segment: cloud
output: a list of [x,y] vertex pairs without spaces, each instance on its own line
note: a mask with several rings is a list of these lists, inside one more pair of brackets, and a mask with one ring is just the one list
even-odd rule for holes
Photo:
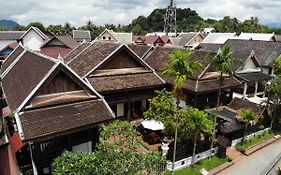
[[[127,24],[140,15],[148,16],[155,8],[164,8],[169,4],[169,0],[90,0],[59,0],[61,1],[53,0],[44,1],[34,0],[27,0],[15,1],[11,0],[5,2],[5,8],[1,8],[0,15],[2,19],[12,19],[21,24],[25,25],[33,21],[42,21],[45,25],[54,24],[63,24],[67,22],[77,26],[85,24],[87,20],[92,20],[97,25],[102,25],[106,23],[121,24]],[[190,8],[195,10],[204,18],[211,18],[220,19],[226,16],[236,17],[241,20],[247,19],[252,16],[257,16],[262,24],[280,23],[281,19],[281,1],[279,0],[201,0],[183,0],[179,1],[176,1],[179,8]]]

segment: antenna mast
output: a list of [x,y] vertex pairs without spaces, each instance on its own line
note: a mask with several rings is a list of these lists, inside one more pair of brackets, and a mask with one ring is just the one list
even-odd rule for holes
[[170,32],[175,32],[176,34],[176,7],[175,0],[170,0],[170,3],[167,9],[165,19],[164,18],[165,22],[164,31],[167,35]]

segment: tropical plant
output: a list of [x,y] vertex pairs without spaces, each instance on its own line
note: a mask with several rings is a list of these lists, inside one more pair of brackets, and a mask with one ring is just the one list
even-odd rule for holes
[[[170,61],[168,65],[165,66],[162,72],[163,76],[169,76],[175,78],[173,85],[173,93],[176,98],[177,98],[177,102],[176,103],[179,109],[180,97],[182,94],[182,88],[184,85],[187,79],[193,76],[195,72],[199,70],[201,68],[201,64],[197,61],[190,60],[189,58],[192,53],[190,50],[182,51],[183,50],[178,50],[169,55],[169,57]],[[178,123],[179,117],[180,116],[176,115],[175,130],[174,146],[173,157],[173,161],[172,170],[174,171],[175,158],[176,154],[177,135],[178,133]]]
[[239,113],[237,117],[236,117],[238,121],[240,121],[244,123],[244,127],[243,136],[241,144],[242,145],[244,144],[245,136],[247,128],[251,125],[255,125],[256,121],[257,123],[258,116],[252,111],[248,109],[242,109]]
[[181,120],[180,124],[184,125],[180,128],[185,128],[186,130],[185,134],[186,133],[193,138],[194,142],[194,144],[192,156],[192,168],[195,162],[195,156],[197,143],[200,138],[204,136],[208,136],[212,135],[214,128],[214,122],[207,113],[206,113],[195,108],[187,108],[186,110],[182,110],[181,113],[181,117],[180,115]]
[[281,57],[279,57],[274,60],[275,64],[275,68],[274,66],[275,69],[274,70],[275,74],[279,76],[280,74],[281,76]]
[[[267,93],[268,97],[267,104],[269,106],[269,110],[271,114],[272,117],[271,122],[271,128],[276,129],[277,129],[278,123],[278,121],[281,121],[280,119],[280,115],[278,115],[281,111],[281,76],[279,75],[277,75],[269,84],[267,87]],[[279,123],[280,125],[280,122]]]
[[[220,73],[219,78],[219,87],[217,95],[217,102],[216,107],[218,108],[220,104],[220,101],[222,88],[224,84],[224,74],[226,74],[230,76],[231,79],[233,75],[233,70],[236,63],[237,65],[238,61],[232,57],[232,52],[230,47],[226,45],[221,49],[218,52],[215,56],[211,61],[211,65],[215,67]],[[213,142],[215,138],[215,127],[211,143],[211,147],[210,149],[212,152],[213,146]],[[215,126],[217,118],[215,114]],[[209,160],[211,159],[211,155],[210,154]]]
[[77,153],[65,152],[53,162],[54,170],[54,175],[61,175],[72,174],[76,175],[80,174],[87,175],[97,174],[102,175],[124,175],[122,174],[130,175],[141,174],[150,175],[154,175],[159,174],[160,168],[165,165],[166,162],[163,156],[155,152],[146,152],[140,151],[141,145],[138,141],[137,131],[128,122],[120,121],[115,121],[108,125],[104,125],[100,128],[102,128],[100,142],[97,147],[97,150],[92,153],[88,154],[84,153]]
[[149,120],[152,119],[157,121],[161,121],[164,125],[165,127],[163,131],[164,135],[170,137],[174,136],[175,132],[175,124],[176,118],[177,108],[173,101],[173,97],[171,92],[170,92],[165,89],[164,89],[160,91],[155,91],[156,96],[154,98],[150,99],[149,100],[149,104],[150,104],[148,109],[144,114],[144,118]]

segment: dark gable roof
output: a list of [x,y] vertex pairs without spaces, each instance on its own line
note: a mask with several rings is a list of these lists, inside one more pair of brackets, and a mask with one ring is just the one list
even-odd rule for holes
[[1,74],[13,63],[16,59],[24,50],[20,45],[5,59],[6,60],[2,63],[1,68]]
[[91,36],[90,31],[86,30],[73,30],[73,38],[78,41],[81,42],[84,40],[88,42],[92,41],[91,40]]
[[241,73],[236,75],[237,78],[243,80],[247,82],[258,82],[267,80],[271,80],[273,77],[269,75],[262,72],[253,72],[249,73]]
[[274,64],[274,59],[280,56],[281,54],[281,44],[280,42],[262,41],[242,40],[232,39],[227,41],[224,45],[229,45],[232,49],[234,58],[245,59],[249,57],[252,51],[254,51],[254,55],[256,56],[257,60],[261,66],[265,66],[272,67]]
[[40,48],[43,48],[49,46],[53,46],[49,44],[52,43],[50,42],[56,39],[63,43],[65,46],[71,49],[72,49],[76,48],[79,44],[70,36],[59,36],[53,35],[53,37],[46,43]]
[[204,43],[200,43],[196,48],[196,50],[208,51],[217,52],[219,49],[220,48],[222,47],[222,44],[218,44]]
[[[156,47],[152,53],[146,58],[143,59],[151,66],[151,67],[157,71],[160,71],[170,62],[169,55],[175,51],[180,49],[161,47]],[[194,76],[198,76],[209,63],[209,57],[210,52],[200,51],[193,51],[193,52],[190,57],[190,60],[193,61],[198,61],[202,64],[202,68],[201,71],[197,72],[197,75]],[[179,50],[183,50],[185,49],[181,49]]]
[[262,114],[266,108],[265,106],[259,105],[255,103],[249,101],[245,99],[235,98],[230,102],[230,104],[228,106],[233,109],[238,111],[242,109],[247,109],[251,110],[255,113],[258,114]]
[[131,44],[127,46],[132,50],[141,58],[151,49],[151,47],[146,45],[135,45]]
[[17,62],[2,79],[2,87],[6,96],[10,109],[13,111],[18,108],[33,90],[46,75],[55,64],[56,63],[48,59],[42,57],[34,53],[27,51]]
[[67,55],[63,58],[65,63],[68,63],[73,59],[85,49],[92,44],[88,42],[84,42],[86,43],[81,43],[79,46],[74,49]]
[[183,33],[181,34],[177,37],[179,40],[177,44],[179,46],[186,46],[191,40],[192,39],[199,34],[197,33]]
[[19,40],[21,37],[25,32],[26,31],[2,31],[4,32],[0,32],[0,40]]
[[81,102],[77,103],[46,108],[38,109],[36,110],[26,111],[20,114],[20,118],[23,130],[24,136],[25,141],[38,139],[42,138],[47,139],[58,135],[62,135],[87,129],[87,127],[92,127],[97,124],[108,120],[113,119],[112,115],[105,105],[102,100],[90,100],[92,101]]
[[106,58],[117,49],[120,45],[120,43],[118,43],[97,41],[93,43],[86,49],[75,58],[67,64],[79,75],[83,77],[84,76],[89,72],[96,66]]
[[132,74],[122,75],[118,75],[99,77],[94,77],[88,78],[88,79],[94,88],[99,92],[107,92],[120,90],[137,89],[145,88],[150,87],[158,87],[164,85],[164,82],[161,81],[161,79],[151,72],[146,72],[148,73]]

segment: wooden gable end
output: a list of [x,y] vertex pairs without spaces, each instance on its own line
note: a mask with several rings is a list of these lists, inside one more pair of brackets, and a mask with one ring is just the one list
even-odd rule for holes
[[37,94],[40,95],[54,94],[59,93],[75,91],[82,90],[84,89],[70,77],[65,73],[61,70],[57,72],[55,76],[54,76],[45,84],[41,87]]
[[137,60],[138,58],[126,48],[121,48],[121,49],[111,56],[98,70],[113,69],[133,68],[138,68],[145,67],[140,63],[141,62]]
[[58,46],[68,48],[68,46],[66,46],[63,42],[56,38],[54,38],[50,41],[44,46],[42,47],[54,46]]
[[158,39],[153,43],[156,45],[164,45],[165,44],[161,38],[159,36]]

